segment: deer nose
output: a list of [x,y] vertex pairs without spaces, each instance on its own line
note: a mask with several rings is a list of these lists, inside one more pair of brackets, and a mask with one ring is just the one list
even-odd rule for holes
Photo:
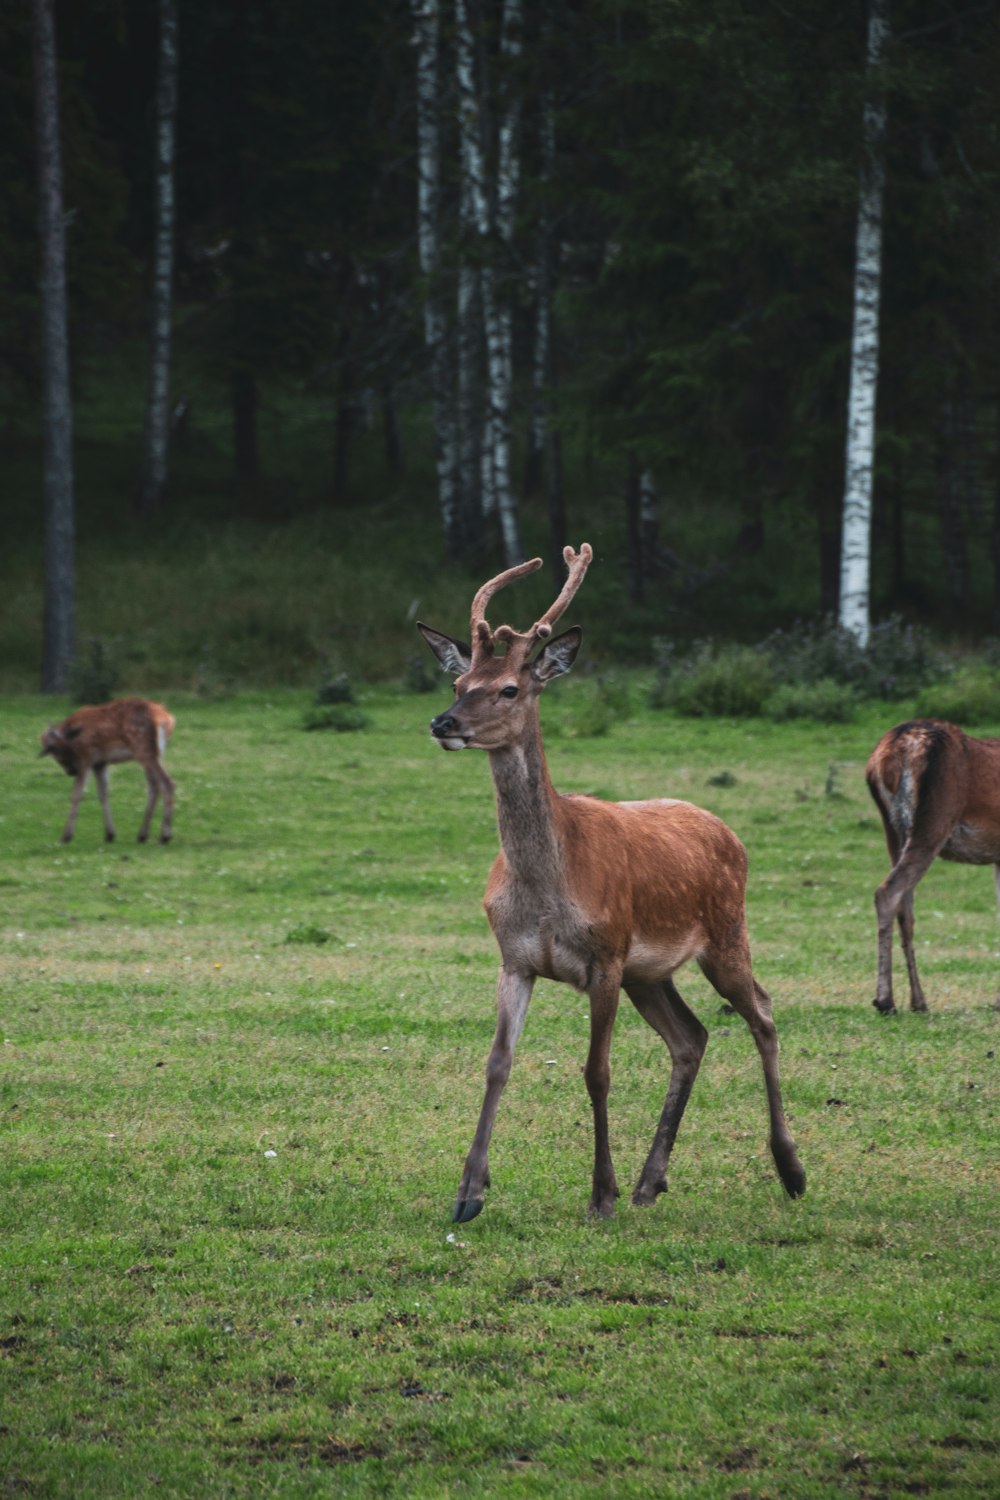
[[449,738],[457,727],[458,721],[449,713],[445,712],[435,717],[430,724],[430,730],[433,736],[439,738]]

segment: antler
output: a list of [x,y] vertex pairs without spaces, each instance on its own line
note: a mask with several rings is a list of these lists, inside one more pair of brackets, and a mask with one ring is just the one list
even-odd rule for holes
[[471,629],[473,646],[479,646],[488,653],[492,653],[496,637],[489,627],[485,617],[486,607],[496,593],[505,586],[539,569],[542,565],[542,558],[535,558],[501,573],[480,587],[474,598],[471,609]]
[[558,597],[529,633],[532,638],[546,640],[551,636],[553,624],[560,618],[579,589],[593,556],[592,548],[589,543],[583,542],[579,553],[575,553],[571,546],[564,547],[563,554],[568,570],[567,579]]
[[553,624],[561,617],[578,590],[593,556],[591,544],[583,543],[578,554],[568,545],[563,553],[568,570],[568,577],[557,599],[527,633],[521,634],[505,623],[492,632],[485,618],[486,605],[502,587],[538,570],[542,565],[542,560],[537,558],[507,570],[483,585],[476,594],[472,605],[471,622],[473,647],[491,655],[497,641],[504,642],[509,650],[516,641],[525,655],[538,640],[545,641],[551,636]]

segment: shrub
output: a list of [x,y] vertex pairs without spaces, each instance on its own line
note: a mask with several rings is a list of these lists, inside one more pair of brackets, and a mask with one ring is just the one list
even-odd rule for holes
[[322,945],[328,942],[333,938],[333,934],[327,929],[315,924],[310,923],[300,925],[289,930],[286,934],[284,941],[288,944],[307,944]]
[[1000,721],[1000,682],[996,671],[980,665],[960,667],[949,679],[925,688],[917,697],[915,710],[916,716],[946,719],[963,726]]
[[403,684],[405,690],[412,693],[423,694],[436,691],[440,685],[440,674],[432,668],[423,654],[414,654],[407,658],[404,669]]
[[82,704],[101,704],[113,698],[119,677],[119,673],[112,654],[101,639],[97,636],[88,638],[85,650],[75,662],[71,671],[70,690],[74,702]]
[[825,680],[852,687],[860,698],[892,698],[907,695],[945,676],[948,670],[946,662],[925,631],[894,616],[873,627],[866,647],[828,615],[814,620],[797,622],[794,626],[774,632],[762,644],[779,683],[816,683]]
[[306,710],[303,721],[303,728],[309,731],[316,730],[329,730],[337,732],[353,732],[365,729],[369,723],[368,717],[360,710],[343,702],[323,705],[315,705]]
[[765,705],[766,716],[779,722],[800,718],[808,718],[825,723],[848,723],[854,716],[858,700],[856,692],[850,685],[838,682],[830,678],[822,678],[815,682],[784,683],[775,690]]
[[354,703],[355,699],[352,686],[346,673],[341,673],[331,677],[327,672],[316,693],[316,703],[320,705]]
[[661,670],[653,691],[653,701],[673,707],[681,714],[694,717],[709,716],[749,717],[760,713],[774,686],[773,670],[767,656],[757,648],[737,645],[718,646],[708,640],[697,644],[691,655],[675,663],[669,657],[669,676],[663,673],[664,656],[658,664]]

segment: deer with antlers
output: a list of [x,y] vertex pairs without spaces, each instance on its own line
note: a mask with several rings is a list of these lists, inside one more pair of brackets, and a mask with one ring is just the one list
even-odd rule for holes
[[106,841],[113,841],[116,836],[109,805],[108,766],[135,760],[145,772],[148,789],[147,806],[137,841],[147,841],[156,802],[162,794],[164,809],[159,842],[166,843],[171,839],[175,784],[163,766],[162,756],[175,724],[174,716],[159,703],[137,698],[127,698],[96,706],[81,707],[59,724],[46,729],[41,736],[42,756],[51,755],[74,780],[68,818],[60,841],[67,844],[73,838],[79,806],[90,774],[94,774],[103,814]]
[[780,1178],[792,1198],[804,1193],[805,1177],[783,1112],[779,1081],[777,1040],[769,996],[752,975],[745,915],[746,853],[740,841],[716,816],[686,802],[667,799],[611,804],[586,795],[557,795],[549,776],[539,729],[539,697],[547,682],[571,669],[582,639],[577,626],[554,638],[551,630],[576,595],[593,555],[586,543],[578,552],[565,548],[568,578],[556,601],[527,633],[487,624],[486,608],[497,591],[540,568],[541,558],[508,569],[479,588],[471,608],[471,646],[417,624],[443,669],[456,677],[454,704],[431,721],[432,737],[447,751],[476,747],[488,751],[495,786],[501,847],[488,881],[483,904],[501,952],[495,1035],[487,1063],[485,1096],[453,1210],[453,1221],[466,1222],[480,1213],[489,1181],[488,1150],[500,1097],[506,1084],[537,976],[568,983],[590,997],[590,1045],[584,1073],[594,1115],[595,1151],[590,1211],[603,1217],[613,1213],[618,1191],[610,1150],[607,1109],[610,1042],[622,986],[640,1014],[665,1042],[672,1060],[668,1092],[651,1148],[631,1198],[635,1205],[651,1204],[667,1187],[667,1163],[706,1046],[708,1033],[681,998],[672,978],[679,965],[694,958],[718,993],[747,1021],[762,1060],[770,1118],[770,1146]]
[[1000,899],[1000,739],[975,739],[945,720],[916,720],[897,725],[882,737],[871,754],[866,769],[867,784],[882,818],[892,869],[875,894],[878,940],[877,988],[873,1006],[886,1015],[895,1012],[892,982],[892,929],[897,919],[908,972],[911,1010],[928,1010],[917,970],[914,946],[914,889],[936,858],[974,865],[993,864],[997,892]]

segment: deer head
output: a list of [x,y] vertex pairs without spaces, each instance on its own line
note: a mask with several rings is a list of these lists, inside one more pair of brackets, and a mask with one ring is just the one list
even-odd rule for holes
[[[476,748],[495,751],[520,741],[533,717],[539,695],[548,681],[570,670],[583,636],[578,626],[552,638],[552,627],[565,611],[580,586],[593,555],[590,545],[584,542],[578,554],[569,546],[563,550],[569,574],[560,594],[542,617],[524,634],[505,624],[493,629],[486,620],[486,607],[501,588],[540,569],[542,561],[539,557],[505,571],[487,582],[476,592],[471,611],[471,646],[418,623],[419,630],[445,671],[455,675],[455,701],[450,709],[431,720],[431,733],[445,750]],[[543,649],[531,660],[531,653],[540,642]]]

